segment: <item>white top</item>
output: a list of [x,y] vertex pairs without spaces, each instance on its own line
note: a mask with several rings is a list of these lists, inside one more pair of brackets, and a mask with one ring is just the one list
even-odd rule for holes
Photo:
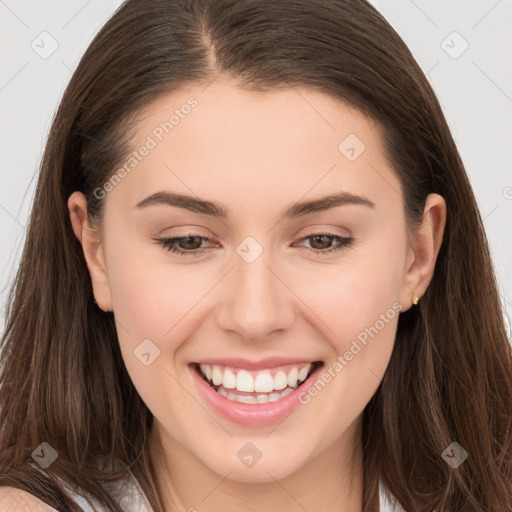
[[[118,482],[104,485],[105,489],[112,495],[119,504],[124,512],[154,512],[147,499],[138,482],[130,470],[129,479],[123,482]],[[72,491],[68,484],[64,480],[60,479],[70,495],[82,509],[85,512],[94,512],[94,509],[88,504],[83,496]],[[91,500],[99,512],[105,510],[98,502],[91,497]]]
[[[131,471],[128,469],[128,478],[122,482],[105,483],[104,488],[121,507],[124,512],[154,512],[149,503],[141,487]],[[106,510],[98,501],[85,491],[78,493],[73,490],[71,485],[65,480],[57,476],[56,477],[66,490],[68,495],[82,508],[83,512],[95,512],[91,505],[85,500],[86,495],[95,507],[97,512],[102,512]],[[43,472],[42,468],[37,464],[31,462],[31,466]],[[48,506],[48,510],[52,512],[59,512],[55,509]]]
[[[118,482],[110,484],[105,484],[105,488],[119,504],[124,512],[154,512],[138,482],[130,470],[128,479],[122,482]],[[379,483],[379,512],[405,512],[405,510],[399,505],[394,497],[381,480]],[[94,512],[94,510],[87,502],[84,497],[85,494],[77,494],[65,480],[59,478],[60,482],[64,485],[69,494],[83,510],[83,512]],[[98,511],[104,511],[105,509],[97,501],[90,497],[90,499]],[[59,512],[54,509],[49,506],[50,511]]]
[[385,485],[381,479],[379,482],[379,512],[406,512],[404,508],[399,504],[397,500],[391,492]]

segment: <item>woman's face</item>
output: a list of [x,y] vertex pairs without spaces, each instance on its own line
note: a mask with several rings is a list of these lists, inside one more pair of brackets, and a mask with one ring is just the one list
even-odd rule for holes
[[[426,290],[437,251],[431,229],[435,222],[426,222],[421,237],[408,239],[400,184],[386,159],[375,124],[361,113],[321,93],[306,89],[285,88],[269,93],[248,92],[218,78],[213,84],[170,93],[147,108],[141,116],[124,171],[95,194],[106,194],[102,240],[95,252],[84,245],[98,305],[114,311],[124,361],[136,389],[155,417],[158,430],[169,453],[185,453],[194,463],[237,481],[263,482],[284,478],[327,454],[347,457],[359,441],[362,412],[381,382],[392,352],[400,309],[405,310]],[[429,196],[431,220],[442,205],[438,196]]]

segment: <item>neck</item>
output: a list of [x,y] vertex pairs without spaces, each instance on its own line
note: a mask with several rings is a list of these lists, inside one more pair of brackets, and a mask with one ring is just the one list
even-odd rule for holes
[[[361,433],[361,419],[355,422],[335,444],[289,476],[278,480],[269,475],[268,481],[261,483],[240,482],[229,479],[229,470],[225,476],[212,471],[175,440],[166,435],[160,423],[156,419],[151,437],[152,456],[166,512],[237,512],[241,510],[252,512],[264,510],[270,512],[321,510],[325,512],[363,512],[363,459]],[[294,454],[283,454],[284,458]]]

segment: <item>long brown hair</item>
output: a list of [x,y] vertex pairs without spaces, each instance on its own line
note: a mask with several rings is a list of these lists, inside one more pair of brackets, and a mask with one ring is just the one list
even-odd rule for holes
[[[112,175],[129,150],[129,133],[138,112],[160,96],[190,84],[209,83],[222,73],[249,90],[268,91],[285,86],[311,87],[355,106],[377,122],[389,159],[402,185],[407,222],[411,229],[418,225],[428,193],[439,193],[447,203],[447,223],[432,282],[418,305],[400,315],[394,350],[382,382],[363,413],[364,471],[364,512],[376,510],[379,476],[408,512],[430,511],[503,512],[512,510],[512,358],[482,219],[460,157],[432,88],[401,38],[369,3],[359,0],[126,0],[95,37],[70,80],[53,122],[43,158],[20,265],[8,298],[0,380],[0,483],[26,490],[59,510],[80,510],[64,493],[53,475],[59,475],[89,492],[113,512],[122,512],[101,486],[104,481],[124,476],[101,467],[100,460],[124,462],[137,478],[155,511],[163,510],[148,443],[153,423],[152,415],[133,386],[120,353],[114,316],[95,307],[90,278],[80,245],[71,228],[66,199],[76,190],[87,196],[89,219],[101,222],[103,200],[93,193]],[[44,474],[31,466],[32,452],[44,441],[53,447],[59,456]],[[441,455],[454,441],[463,447],[469,457],[455,469]]]

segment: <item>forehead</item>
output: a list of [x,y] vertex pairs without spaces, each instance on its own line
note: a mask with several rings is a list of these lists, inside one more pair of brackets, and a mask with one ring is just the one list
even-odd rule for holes
[[218,143],[223,139],[228,143],[241,145],[247,148],[258,143],[267,143],[258,149],[259,154],[289,142],[296,143],[308,142],[307,147],[318,146],[318,138],[324,139],[325,145],[331,144],[333,153],[338,151],[338,138],[350,133],[357,134],[361,139],[367,138],[375,123],[357,109],[329,95],[310,88],[282,87],[266,92],[259,92],[243,89],[229,81],[218,79],[208,86],[191,86],[162,96],[139,113],[139,129],[136,136],[139,140],[151,132],[158,141],[170,135],[176,139],[181,135],[188,136],[192,131],[204,145],[210,141]]
[[[357,193],[378,192],[384,182],[395,196],[400,187],[387,161],[378,131],[373,121],[358,110],[326,94],[307,88],[288,87],[265,92],[248,91],[220,79],[207,86],[187,87],[162,96],[139,113],[137,128],[130,147],[139,156],[121,187],[133,205],[145,196],[165,188],[179,192],[227,200],[241,198],[257,203],[258,199],[282,203],[284,199],[297,200],[302,196],[342,190]],[[139,155],[144,147],[144,157]]]

